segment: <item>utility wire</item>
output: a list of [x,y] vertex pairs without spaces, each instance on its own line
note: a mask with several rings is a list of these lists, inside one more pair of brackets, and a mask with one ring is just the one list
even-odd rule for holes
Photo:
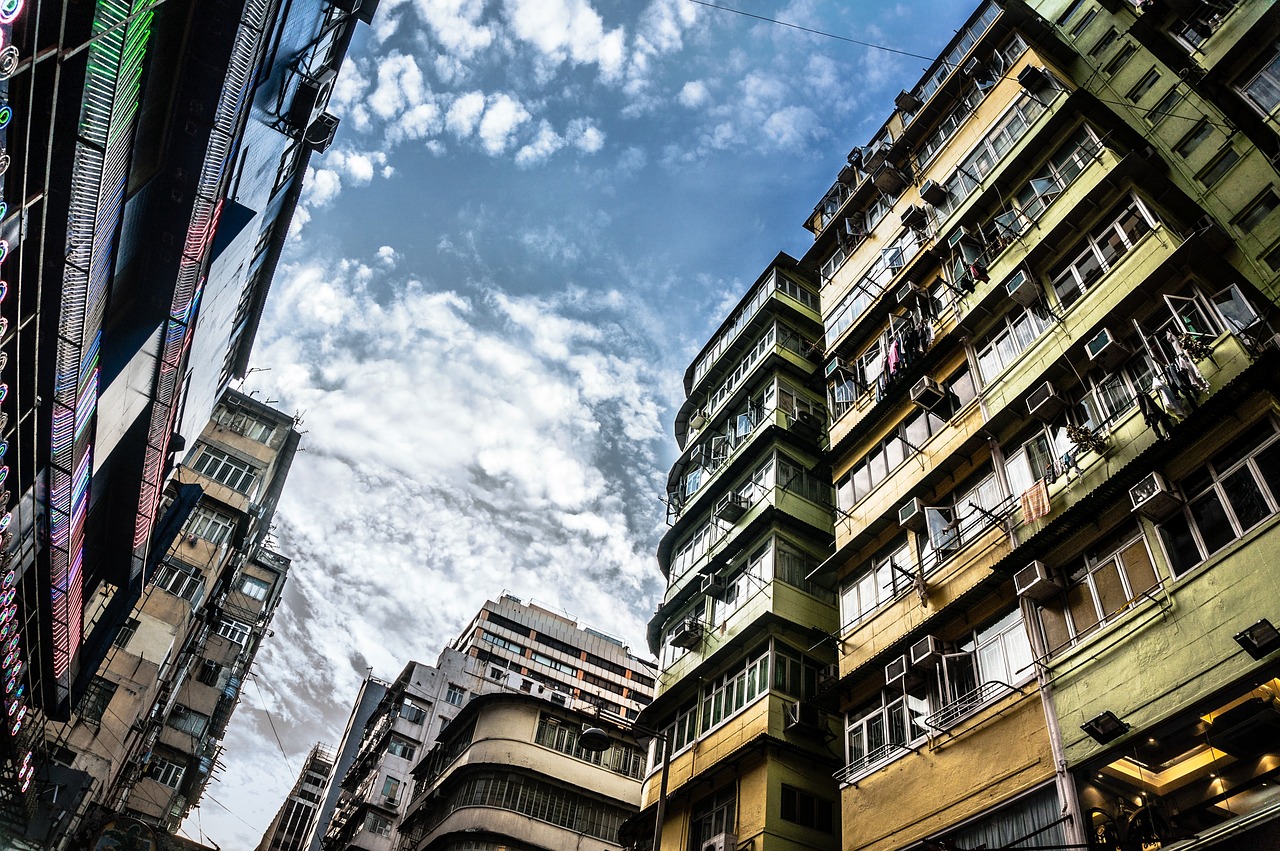
[[208,799],[238,819],[244,824],[252,829],[256,830],[255,826],[246,821],[246,820],[237,813],[219,801],[212,795],[206,792],[203,797]]
[[263,709],[267,717],[269,724],[284,760],[290,772],[291,776],[296,776],[297,773],[293,770],[281,740],[279,736],[271,714],[266,705],[265,697],[263,696],[258,679],[254,676],[253,681],[255,686],[263,703]]
[[[889,46],[859,40],[849,37],[772,18],[704,0],[686,0],[690,3],[808,33],[884,52],[922,60],[932,63],[941,59],[937,56],[929,56]],[[1141,110],[1134,103],[1097,97],[1098,102],[1109,105],[1125,107],[1140,112],[1145,112],[1148,116],[1157,115],[1204,123],[1230,133],[1236,132],[1238,128],[1224,122],[1219,122],[1202,115],[1185,116],[1170,112],[1154,110]],[[1001,74],[991,74],[990,79],[1017,79],[1010,76]],[[958,69],[958,64],[941,62],[953,70]]]

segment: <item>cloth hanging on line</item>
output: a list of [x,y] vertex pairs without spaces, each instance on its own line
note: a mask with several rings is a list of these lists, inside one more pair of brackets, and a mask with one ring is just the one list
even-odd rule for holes
[[1048,515],[1050,508],[1050,498],[1046,481],[1042,478],[1021,494],[1020,501],[1024,522],[1028,523],[1034,520]]

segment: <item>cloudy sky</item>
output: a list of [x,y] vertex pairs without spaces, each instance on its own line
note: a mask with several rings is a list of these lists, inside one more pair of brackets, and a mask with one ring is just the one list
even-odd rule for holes
[[[294,563],[286,596],[227,738],[223,770],[183,830],[229,850],[253,848],[291,786],[313,741],[337,742],[365,670],[391,680],[410,659],[431,661],[486,599],[506,592],[560,608],[646,653],[642,629],[662,590],[653,552],[665,522],[659,497],[675,450],[671,429],[683,370],[726,313],[779,250],[801,257],[812,238],[800,225],[833,180],[851,146],[866,143],[887,114],[894,94],[917,81],[926,62],[679,0],[382,0],[373,27],[360,27],[329,108],[343,118],[333,149],[313,161],[292,242],[272,290],[247,389],[302,417],[305,434],[277,517],[276,544]],[[934,56],[976,4],[949,0],[732,0],[742,11],[913,53]]]

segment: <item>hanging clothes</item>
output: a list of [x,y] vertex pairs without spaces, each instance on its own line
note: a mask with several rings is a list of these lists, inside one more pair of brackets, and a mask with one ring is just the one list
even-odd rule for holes
[[1050,510],[1050,499],[1046,480],[1042,478],[1021,494],[1020,501],[1024,524],[1048,515]]
[[1165,409],[1159,406],[1148,393],[1138,393],[1137,404],[1145,425],[1155,431],[1158,439],[1164,440],[1170,436],[1173,420]]

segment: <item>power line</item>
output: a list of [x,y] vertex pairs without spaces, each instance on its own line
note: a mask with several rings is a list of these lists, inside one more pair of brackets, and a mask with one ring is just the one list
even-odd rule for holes
[[263,703],[263,709],[267,717],[269,724],[286,765],[289,769],[291,775],[296,775],[292,767],[278,733],[271,714],[266,705],[265,697],[263,696],[257,677],[253,677],[253,681],[256,688]]

